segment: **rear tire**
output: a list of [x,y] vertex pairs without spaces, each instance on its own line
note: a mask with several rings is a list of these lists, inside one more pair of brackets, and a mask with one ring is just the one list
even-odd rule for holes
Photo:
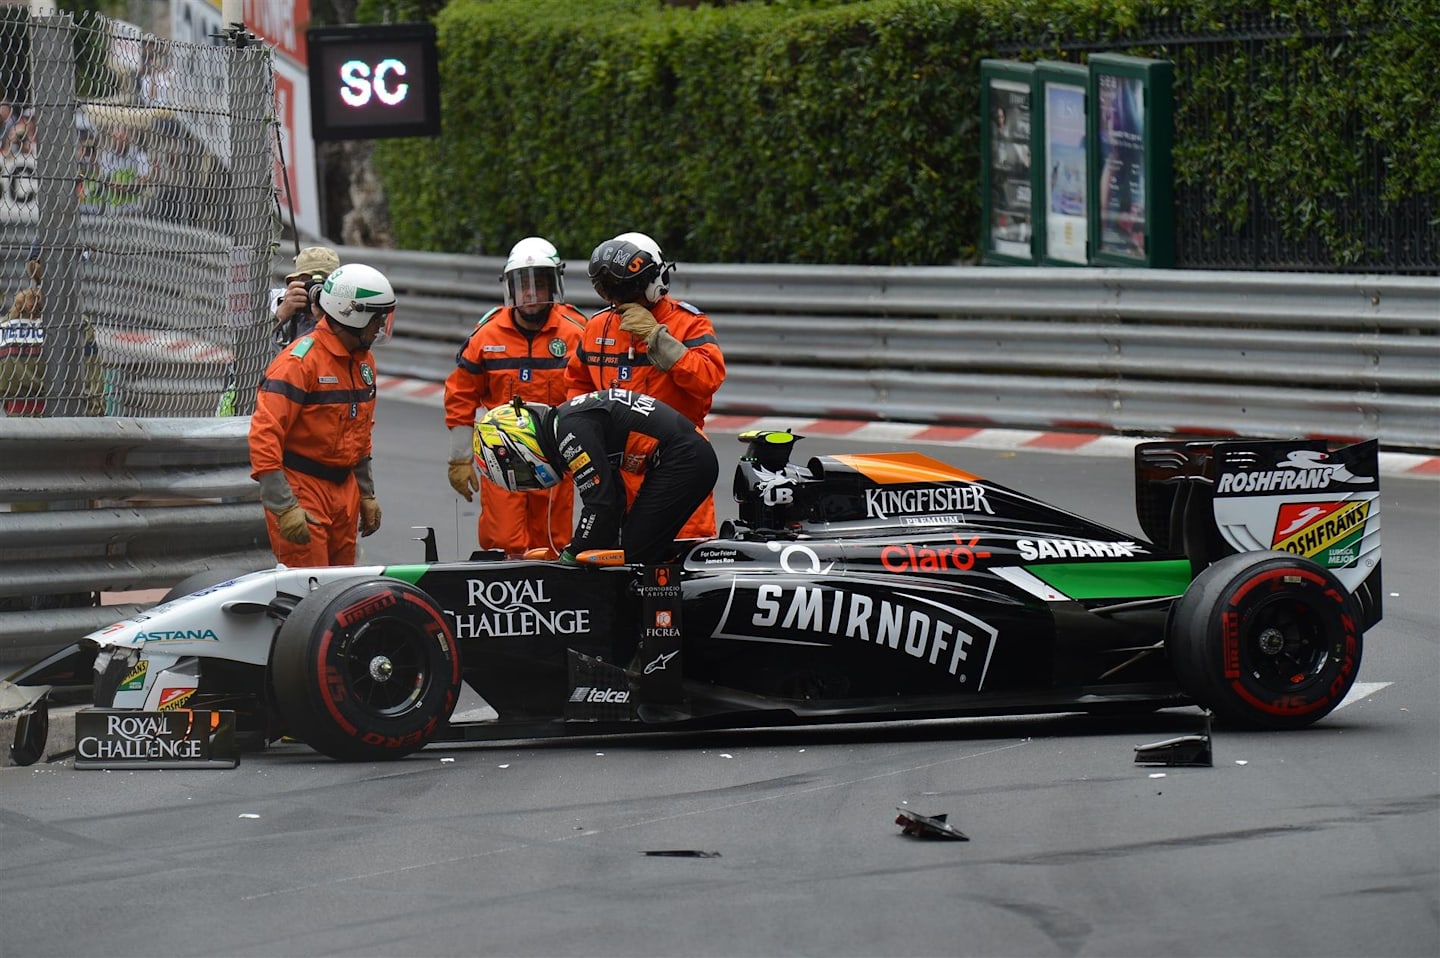
[[1199,574],[1173,609],[1165,646],[1182,688],[1223,722],[1239,727],[1280,730],[1307,727],[1333,710],[1344,698],[1356,680],[1363,650],[1362,622],[1356,601],[1334,575],[1307,558],[1280,552],[1248,552],[1222,558]]
[[325,584],[301,600],[279,630],[271,656],[271,683],[288,732],[326,755],[345,762],[398,759],[426,745],[455,706],[460,687],[460,664],[455,642],[442,613],[426,593],[403,581],[385,578],[355,578]]

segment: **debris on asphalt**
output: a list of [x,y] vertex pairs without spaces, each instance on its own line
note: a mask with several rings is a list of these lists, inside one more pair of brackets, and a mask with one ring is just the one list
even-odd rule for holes
[[643,851],[642,854],[653,857],[711,858],[721,857],[721,853],[717,851],[712,851],[681,849],[669,849],[667,850],[651,850]]
[[1204,718],[1204,728],[1200,733],[1181,736],[1135,747],[1135,765],[1182,767],[1213,767],[1213,757],[1211,735],[1211,714],[1206,712]]
[[947,822],[948,815],[944,813],[932,816],[925,815],[902,808],[896,808],[901,814],[895,819],[895,823],[902,826],[902,834],[918,838],[969,841],[969,837]]

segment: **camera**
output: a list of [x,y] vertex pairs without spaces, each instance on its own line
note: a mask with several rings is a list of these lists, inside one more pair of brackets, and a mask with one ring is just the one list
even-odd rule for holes
[[305,289],[308,301],[313,305],[318,301],[318,297],[327,277],[324,274],[316,273],[305,279]]

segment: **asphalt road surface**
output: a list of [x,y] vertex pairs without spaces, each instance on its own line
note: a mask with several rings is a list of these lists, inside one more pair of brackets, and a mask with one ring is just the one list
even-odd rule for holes
[[[1153,768],[1134,765],[1134,746],[1199,729],[1200,713],[1185,708],[1122,721],[1074,716],[430,748],[397,763],[340,765],[297,745],[279,745],[224,771],[88,771],[63,762],[0,769],[0,955],[1244,955],[1440,955],[1440,515],[1440,482],[1395,478],[1384,483],[1386,619],[1369,634],[1357,690],[1342,708],[1309,730],[1290,733],[1215,732],[1213,768]],[[443,560],[474,547],[474,506],[458,503],[445,481],[446,444],[437,407],[389,402],[377,428],[377,483],[386,523],[365,545],[367,562],[419,559],[409,526],[435,524]],[[1137,534],[1128,459],[931,446],[925,452]],[[923,841],[901,835],[896,808],[946,815],[970,842]],[[799,454],[856,450],[856,445],[812,436]],[[741,444],[720,434],[722,489]]]

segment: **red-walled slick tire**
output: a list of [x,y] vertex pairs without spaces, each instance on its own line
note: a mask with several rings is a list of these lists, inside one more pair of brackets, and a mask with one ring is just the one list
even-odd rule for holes
[[344,580],[323,585],[302,600],[281,627],[271,654],[271,679],[277,704],[288,732],[322,753],[342,761],[395,760],[425,746],[454,707],[460,687],[460,664],[453,637],[442,613],[424,592],[398,579],[374,578]]
[[1248,552],[1222,558],[1197,576],[1174,608],[1165,645],[1182,688],[1224,723],[1244,728],[1293,729],[1308,726],[1333,710],[1344,698],[1356,680],[1364,644],[1357,602],[1332,573],[1306,558],[1282,552]]

